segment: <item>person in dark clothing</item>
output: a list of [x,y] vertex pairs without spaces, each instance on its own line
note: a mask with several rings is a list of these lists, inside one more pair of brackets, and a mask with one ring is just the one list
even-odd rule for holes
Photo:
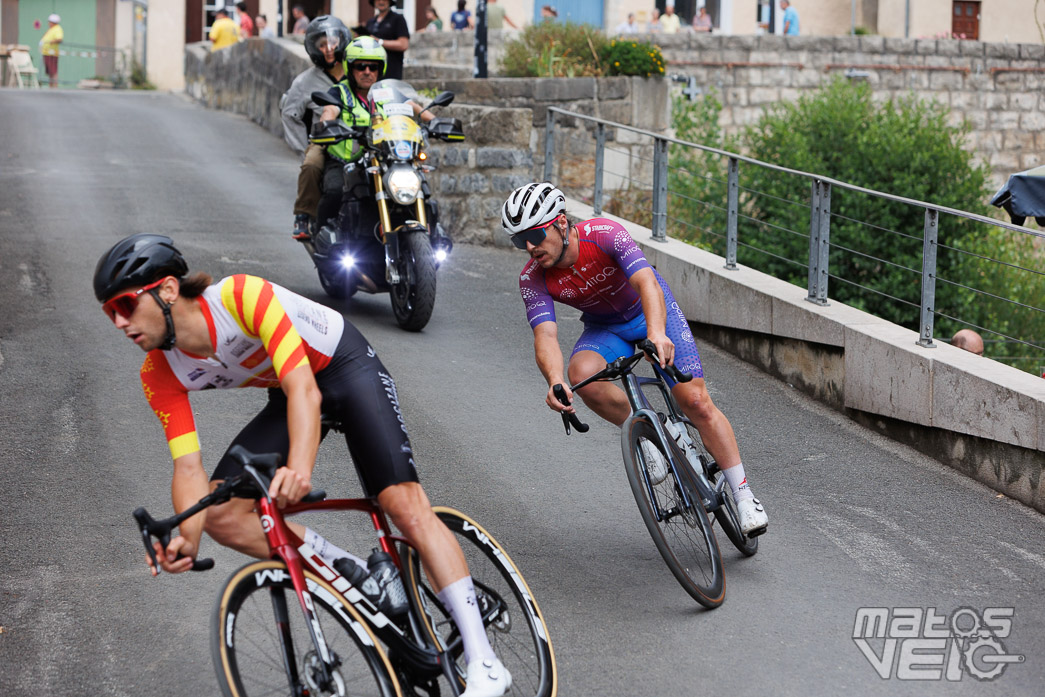
[[370,4],[374,7],[376,14],[366,24],[366,33],[376,38],[387,53],[387,65],[383,78],[403,79],[403,67],[404,55],[409,46],[410,33],[405,18],[400,14],[392,10],[392,0],[370,0]]

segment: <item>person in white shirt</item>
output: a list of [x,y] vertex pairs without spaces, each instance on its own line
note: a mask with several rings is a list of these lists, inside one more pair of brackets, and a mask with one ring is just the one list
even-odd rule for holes
[[634,34],[638,33],[638,28],[635,22],[635,17],[634,13],[628,13],[626,21],[621,23],[616,27],[615,32],[617,34]]

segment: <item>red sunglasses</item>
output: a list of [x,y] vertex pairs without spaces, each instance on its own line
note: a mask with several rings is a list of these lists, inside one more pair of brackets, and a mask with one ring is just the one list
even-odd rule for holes
[[117,314],[126,319],[129,319],[136,309],[138,305],[140,296],[144,293],[160,286],[168,277],[165,277],[153,283],[147,285],[136,291],[132,291],[121,294],[114,297],[105,302],[102,306],[103,310],[110,319],[114,322]]

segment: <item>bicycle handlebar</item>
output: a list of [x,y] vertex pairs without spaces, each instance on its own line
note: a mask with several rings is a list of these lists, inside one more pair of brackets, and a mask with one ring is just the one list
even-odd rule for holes
[[[634,366],[642,357],[647,356],[654,362],[656,370],[663,371],[678,383],[686,383],[693,379],[692,375],[681,371],[672,364],[667,364],[661,369],[655,345],[650,340],[646,339],[638,344],[640,350],[632,355],[619,358],[606,366],[608,367],[569,387],[572,392],[592,382],[605,379],[618,379],[631,372]],[[589,426],[581,422],[575,413],[561,413],[565,431],[569,436],[571,423],[579,432],[583,433],[589,431]],[[569,404],[563,385],[559,384],[553,386],[553,393],[564,406]]]
[[[160,569],[152,542],[154,536],[165,549],[170,543],[172,530],[189,517],[213,505],[226,502],[232,498],[254,498],[268,497],[268,489],[277,469],[282,466],[282,456],[278,453],[255,454],[236,444],[229,451],[229,455],[243,465],[245,472],[222,483],[215,490],[181,513],[159,521],[155,520],[143,506],[132,512],[137,523],[147,552],[155,568]],[[193,560],[192,571],[202,571],[212,569],[215,562],[210,558]],[[302,498],[302,502],[311,503],[323,500],[327,496],[323,490],[315,490]]]

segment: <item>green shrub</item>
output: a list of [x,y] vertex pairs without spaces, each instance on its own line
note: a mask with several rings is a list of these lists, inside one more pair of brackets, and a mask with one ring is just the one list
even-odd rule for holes
[[518,38],[506,43],[500,62],[500,70],[506,77],[578,77],[603,75],[602,68],[599,58],[600,52],[609,41],[602,32],[594,27],[570,22],[543,22],[526,27]]
[[659,76],[664,74],[664,59],[659,47],[651,43],[614,39],[604,46],[600,54],[600,61],[603,67],[603,75],[631,75],[647,77],[652,76]]

